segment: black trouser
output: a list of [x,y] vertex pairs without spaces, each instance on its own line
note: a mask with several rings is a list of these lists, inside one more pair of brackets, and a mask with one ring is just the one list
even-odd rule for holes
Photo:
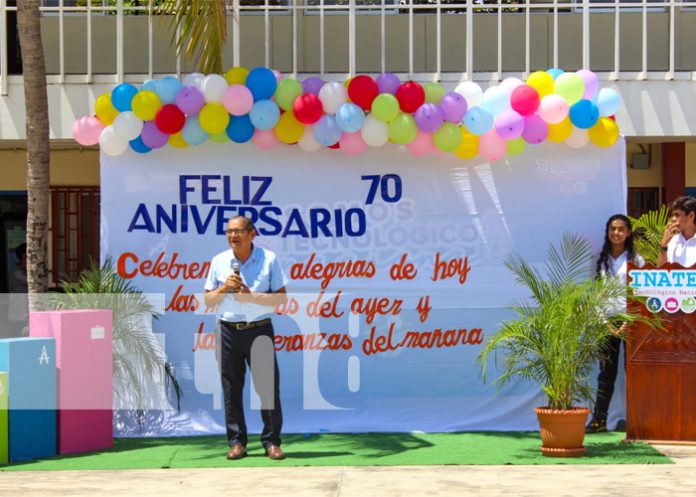
[[245,330],[236,330],[224,321],[220,321],[220,363],[222,387],[225,406],[225,419],[229,446],[239,443],[246,446],[248,441],[243,404],[243,391],[247,364],[252,372],[252,382],[255,390],[261,399],[261,413],[263,424],[263,429],[260,440],[265,447],[270,444],[281,445],[280,435],[282,426],[282,414],[279,391],[279,372],[273,345],[274,332],[271,324]]
[[614,386],[618,371],[620,348],[622,340],[615,336],[611,336],[608,340],[606,347],[602,352],[600,360],[600,371],[598,377],[597,397],[594,409],[594,419],[606,419],[608,414],[609,405],[614,391]]

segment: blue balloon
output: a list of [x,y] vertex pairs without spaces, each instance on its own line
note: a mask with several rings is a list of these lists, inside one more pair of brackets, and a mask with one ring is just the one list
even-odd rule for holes
[[602,88],[599,92],[596,98],[596,104],[599,110],[600,115],[606,117],[613,115],[620,109],[622,101],[619,93],[610,88]]
[[146,145],[143,141],[141,136],[137,137],[129,142],[130,146],[135,152],[143,154],[150,152],[152,149]]
[[156,92],[163,104],[172,104],[176,102],[176,95],[183,86],[181,82],[176,78],[172,76],[166,76],[157,83],[157,88]]
[[252,139],[255,129],[248,115],[244,115],[240,116],[231,116],[229,123],[226,129],[227,136],[235,143],[245,143]]
[[158,81],[153,79],[149,79],[144,82],[141,87],[142,92],[143,91],[150,91],[156,93],[158,93],[158,89],[159,83]]
[[340,139],[342,135],[342,131],[338,126],[334,117],[329,115],[323,115],[315,124],[313,130],[313,134],[318,143],[324,146],[331,146],[336,144]]
[[464,118],[463,122],[469,132],[475,135],[481,136],[489,131],[493,127],[494,119],[491,113],[480,107],[474,107],[469,109]]
[[336,123],[343,132],[354,133],[361,130],[365,121],[365,114],[362,108],[355,104],[351,103],[345,103],[340,106],[336,113]]
[[260,100],[255,102],[249,114],[250,119],[255,128],[262,130],[270,130],[276,125],[280,117],[280,110],[277,104],[270,100]]
[[555,80],[562,74],[566,71],[563,70],[558,68],[553,68],[546,71],[546,72],[550,74],[553,78]]
[[275,93],[277,82],[275,75],[270,69],[263,67],[258,67],[251,70],[248,75],[245,83],[251,92],[255,101],[270,99]]
[[502,87],[491,87],[484,92],[480,106],[490,113],[494,116],[497,116],[507,110],[511,109],[510,104],[510,96]]
[[133,98],[138,92],[136,87],[127,83],[121,83],[111,92],[111,100],[113,105],[119,112],[130,111],[132,110],[131,103]]
[[569,114],[571,122],[578,128],[583,129],[588,129],[595,125],[599,118],[599,109],[592,101],[584,99],[579,101],[570,107]]
[[184,127],[181,132],[185,141],[191,145],[199,145],[205,142],[209,136],[202,128],[198,120],[198,116],[188,116],[186,120]]

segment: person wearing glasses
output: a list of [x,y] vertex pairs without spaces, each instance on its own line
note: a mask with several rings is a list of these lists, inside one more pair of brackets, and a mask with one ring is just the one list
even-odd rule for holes
[[274,332],[270,317],[274,306],[285,303],[287,299],[286,291],[287,279],[274,252],[257,246],[253,242],[257,232],[251,219],[240,216],[229,219],[226,234],[230,249],[220,253],[212,259],[205,287],[204,301],[207,307],[216,309],[219,332],[216,343],[225,407],[225,420],[229,449],[226,454],[228,460],[242,459],[246,455],[247,435],[243,403],[243,390],[247,365],[251,370],[253,387],[261,399],[261,414],[263,425],[261,440],[267,456],[272,459],[284,459],[285,455],[280,447],[281,443],[282,414],[279,391],[279,372],[274,349]]

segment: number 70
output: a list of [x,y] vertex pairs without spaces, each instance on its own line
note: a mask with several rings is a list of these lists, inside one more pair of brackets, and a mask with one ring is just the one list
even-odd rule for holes
[[399,175],[393,174],[388,174],[383,176],[379,175],[365,175],[361,176],[362,180],[370,182],[370,185],[366,201],[366,205],[369,205],[373,203],[379,189],[382,200],[387,203],[394,203],[400,200],[402,196],[402,181]]

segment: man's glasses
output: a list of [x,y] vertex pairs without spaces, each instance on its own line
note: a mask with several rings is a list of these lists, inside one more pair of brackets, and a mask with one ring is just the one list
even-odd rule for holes
[[225,231],[227,235],[240,235],[251,230],[247,229],[229,229]]

